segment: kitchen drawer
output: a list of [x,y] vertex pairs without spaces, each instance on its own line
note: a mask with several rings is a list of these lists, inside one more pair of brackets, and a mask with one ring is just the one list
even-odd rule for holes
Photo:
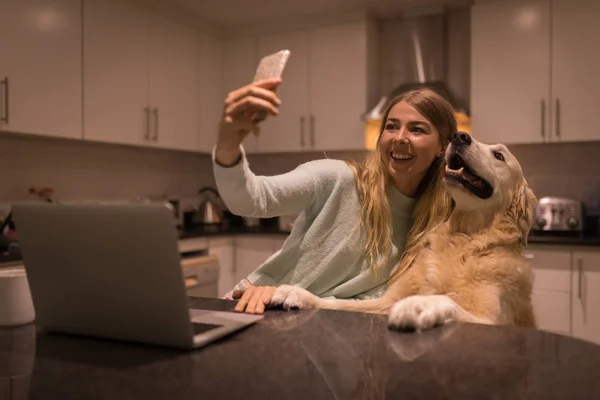
[[208,256],[190,257],[182,259],[181,263],[187,294],[188,296],[218,298],[219,265],[219,258],[213,255]]
[[209,246],[208,243],[208,239],[205,237],[196,238],[184,239],[178,241],[178,247],[180,253],[192,252],[203,251],[208,251]]
[[532,294],[532,301],[538,329],[566,335],[570,335],[570,312],[571,308],[570,299],[570,293],[566,292],[538,291],[534,290]]
[[524,256],[531,262],[534,275],[533,287],[534,291],[544,290],[569,292],[571,289],[571,252],[569,251],[542,249],[534,249],[528,248]]

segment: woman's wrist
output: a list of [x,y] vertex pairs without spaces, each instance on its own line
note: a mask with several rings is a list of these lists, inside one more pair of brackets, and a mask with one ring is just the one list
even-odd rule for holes
[[242,156],[239,144],[233,143],[228,143],[218,142],[215,151],[215,161],[221,166],[226,167],[230,167],[236,165],[240,162]]

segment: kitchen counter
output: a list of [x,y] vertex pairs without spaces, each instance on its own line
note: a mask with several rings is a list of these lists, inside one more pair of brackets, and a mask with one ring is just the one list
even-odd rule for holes
[[[454,324],[422,333],[402,333],[388,330],[385,316],[322,310],[307,310],[291,312],[272,310],[259,323],[201,349],[185,352],[132,344],[41,333],[34,337],[35,325],[0,330],[0,393],[13,393],[6,398],[17,400],[24,399],[64,400],[73,399],[240,399],[385,399],[405,398],[416,399],[551,399],[600,398],[600,346],[564,336],[528,329],[467,324]],[[214,309],[231,310],[235,302],[214,299]]]
[[570,246],[600,247],[600,238],[595,231],[576,234],[577,233],[571,234],[568,233],[560,234],[544,232],[532,231],[528,238],[528,244],[536,244]]
[[185,239],[210,236],[242,235],[248,234],[251,235],[281,235],[286,236],[290,234],[290,231],[282,230],[276,225],[272,226],[259,226],[255,227],[237,226],[225,227],[227,226],[201,227],[196,227],[182,231],[180,235],[180,239]]
[[[202,237],[236,235],[277,235],[286,236],[290,234],[290,231],[280,229],[276,224],[272,226],[259,226],[255,227],[235,226],[232,227],[218,226],[208,228],[204,227],[198,227],[186,230],[180,233],[179,238],[183,240]],[[529,244],[557,245],[566,246],[600,247],[600,237],[595,235],[567,236],[559,236],[543,235],[532,233],[527,240]],[[0,254],[0,266],[12,264],[21,260],[21,256],[17,254],[3,255]]]

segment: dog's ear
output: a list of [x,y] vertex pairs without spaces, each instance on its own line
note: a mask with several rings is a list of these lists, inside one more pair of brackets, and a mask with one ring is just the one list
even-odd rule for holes
[[534,214],[537,201],[536,197],[532,190],[528,186],[524,178],[520,186],[517,188],[513,194],[511,204],[507,212],[509,217],[513,222],[518,232],[520,241],[523,245],[527,245],[527,239],[530,231],[533,225]]

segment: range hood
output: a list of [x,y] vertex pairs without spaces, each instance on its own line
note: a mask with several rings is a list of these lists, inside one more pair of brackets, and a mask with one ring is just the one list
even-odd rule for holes
[[[426,87],[435,91],[448,100],[455,109],[459,130],[470,132],[470,123],[468,105],[468,100],[470,73],[469,69],[470,47],[470,15],[468,10],[457,12],[447,12],[441,7],[427,7],[408,11],[403,14],[402,18],[382,22],[381,45],[381,83],[385,93],[373,108],[362,115],[367,125],[366,140],[367,148],[373,148],[380,127],[381,119],[389,101],[399,94],[408,90]],[[457,93],[449,86],[450,82],[463,93]]]

